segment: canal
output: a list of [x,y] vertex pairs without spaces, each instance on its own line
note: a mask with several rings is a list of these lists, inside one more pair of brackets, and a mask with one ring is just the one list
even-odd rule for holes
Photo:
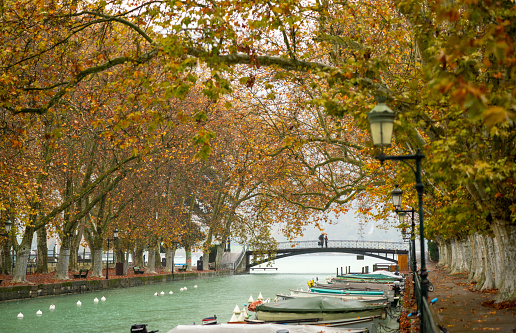
[[[364,266],[370,266],[383,261],[373,258],[357,261],[355,255],[303,255],[278,260],[272,265],[279,270],[256,273],[192,280],[178,281],[162,284],[79,294],[35,298],[27,300],[11,301],[0,303],[0,332],[32,333],[36,332],[129,332],[132,324],[148,324],[149,331],[159,329],[160,333],[166,332],[179,324],[201,323],[202,318],[217,315],[219,322],[228,322],[236,305],[241,308],[248,300],[251,294],[255,300],[261,292],[264,298],[275,298],[277,293],[289,293],[289,289],[307,288],[307,281],[313,278],[321,280],[330,275],[335,275],[337,267],[350,266],[353,271],[358,271]],[[48,310],[51,304],[55,304],[55,311]],[[23,315],[22,319],[16,318],[20,311]],[[35,314],[41,309],[42,315]],[[95,298],[99,299],[98,303],[93,302]],[[83,305],[77,306],[79,300]],[[185,286],[187,291],[181,291]],[[103,296],[107,299],[101,302]],[[155,296],[156,291],[160,296]]]

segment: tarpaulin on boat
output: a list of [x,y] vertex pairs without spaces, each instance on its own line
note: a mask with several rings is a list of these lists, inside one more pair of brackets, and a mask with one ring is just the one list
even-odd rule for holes
[[340,327],[327,327],[304,325],[256,324],[223,324],[219,325],[179,325],[167,333],[179,333],[202,332],[224,333],[229,332],[245,332],[268,333],[286,332],[293,333],[318,333],[323,332],[328,333],[341,332],[360,333],[367,332],[367,329],[348,328],[344,329]]
[[324,293],[339,294],[360,295],[368,295],[381,296],[383,295],[383,291],[366,291],[346,290],[333,289],[315,288],[310,288],[310,291],[318,293]]
[[336,312],[342,313],[343,312],[351,312],[364,311],[378,309],[383,309],[385,305],[379,304],[370,304],[358,301],[359,300],[344,300],[339,298],[320,296],[322,297],[310,297],[286,299],[275,302],[264,303],[256,307],[256,311],[269,312],[279,312],[302,313],[314,313],[323,312],[327,313]]

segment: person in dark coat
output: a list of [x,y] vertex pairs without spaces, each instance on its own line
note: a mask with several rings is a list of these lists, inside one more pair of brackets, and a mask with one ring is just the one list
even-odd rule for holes
[[318,239],[319,239],[319,245],[322,247],[324,247],[324,236],[325,235],[321,234]]
[[325,248],[326,247],[327,249],[328,245],[328,238],[326,234],[324,237]]

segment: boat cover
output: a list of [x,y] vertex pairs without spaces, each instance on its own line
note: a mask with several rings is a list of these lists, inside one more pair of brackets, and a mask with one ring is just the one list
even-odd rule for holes
[[386,274],[388,272],[381,273],[377,272],[379,273],[358,274],[353,274],[339,275],[335,278],[338,279],[360,279],[371,280],[369,279],[378,280],[403,280],[403,276],[396,275]]
[[386,306],[382,304],[372,304],[361,302],[357,300],[344,300],[339,298],[322,296],[320,297],[309,297],[293,298],[266,303],[260,305],[256,307],[256,311],[269,312],[278,312],[301,313],[338,313],[364,311],[382,309]]
[[357,295],[368,295],[381,296],[385,293],[382,291],[364,291],[350,290],[332,289],[314,288],[310,288],[310,291],[318,293],[342,294]]
[[295,325],[273,324],[222,324],[220,325],[210,325],[206,326],[200,325],[179,325],[168,332],[169,333],[206,332],[224,333],[227,332],[245,332],[274,333],[278,332],[301,333],[312,333],[323,332],[332,333],[341,332],[358,333],[367,332],[367,329],[355,328],[348,328],[344,329],[341,327],[326,327],[307,325]]

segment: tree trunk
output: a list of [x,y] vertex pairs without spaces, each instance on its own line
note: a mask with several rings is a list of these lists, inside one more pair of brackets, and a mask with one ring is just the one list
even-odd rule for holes
[[161,258],[160,245],[158,244],[155,248],[155,267],[161,267]]
[[471,252],[472,254],[471,267],[468,279],[471,281],[478,281],[477,287],[482,284],[483,284],[484,280],[486,263],[485,252],[482,235],[475,234],[469,236],[469,240],[468,240],[471,244]]
[[189,245],[187,246],[185,246],[185,251],[186,269],[187,271],[191,271],[192,269],[192,259],[191,246]]
[[91,249],[92,253],[92,277],[102,277],[103,275],[102,268],[103,270],[102,263],[102,247],[98,248]]
[[48,273],[48,255],[47,234],[46,227],[42,227],[37,230],[37,255],[36,273],[44,274]]
[[217,270],[221,269],[219,266],[222,262],[223,255],[224,251],[225,243],[221,243],[223,244],[216,245],[216,252],[215,269]]
[[79,270],[78,259],[78,250],[79,252],[80,241],[82,237],[82,232],[79,232],[78,234],[72,237],[71,242],[71,249],[69,261],[69,270],[74,271]]
[[451,272],[461,272],[468,271],[470,281],[476,281],[478,289],[483,290],[495,288],[500,289],[496,299],[499,301],[516,299],[516,226],[502,223],[494,221],[492,225],[494,237],[482,234],[478,234],[472,235],[463,240],[452,239],[440,244],[442,262],[449,265]]
[[516,299],[516,225],[514,225],[495,220],[492,226],[495,236],[494,240],[495,242],[495,252],[499,257],[500,265],[495,272],[500,274],[495,279],[496,286],[499,290],[499,293],[497,297],[500,300],[511,300]]
[[16,250],[16,261],[13,276],[13,282],[26,282],[26,275],[27,267],[34,231],[34,227],[26,227],[21,243]]
[[5,274],[7,275],[12,274],[12,260],[11,253],[10,248],[11,250],[11,244],[10,242],[7,238],[6,241],[2,242],[2,246],[0,250],[0,274]]
[[174,272],[174,267],[175,269],[174,263],[175,251],[176,251],[175,247],[171,247],[173,248],[166,248],[166,266],[165,270],[168,272]]
[[209,257],[210,251],[205,249],[203,252],[203,270],[209,270]]
[[148,250],[148,265],[147,269],[148,273],[156,273],[155,268],[155,255],[156,253],[155,246],[151,244]]
[[137,267],[144,267],[143,250],[144,249],[140,247],[138,245],[133,254],[134,266]]
[[58,259],[57,268],[55,279],[61,280],[65,279],[69,279],[68,270],[69,272],[69,264],[71,248],[71,236],[65,234],[63,237],[59,255]]

